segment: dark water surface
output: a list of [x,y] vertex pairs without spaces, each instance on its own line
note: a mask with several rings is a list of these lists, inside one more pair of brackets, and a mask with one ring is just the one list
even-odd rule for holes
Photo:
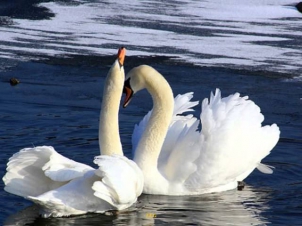
[[[265,20],[259,27],[264,25],[266,29],[258,33],[254,30],[255,42],[246,42],[242,45],[235,45],[239,34],[249,39],[251,35],[248,30],[236,31],[232,29],[243,29],[247,23],[257,30],[257,23],[247,22],[245,17],[234,21],[228,21],[226,42],[217,38],[217,26],[223,23],[221,19],[206,18],[201,25],[209,27],[197,29],[198,25],[195,20],[198,16],[192,7],[192,24],[183,23],[182,19],[189,15],[186,7],[190,7],[191,2],[172,2],[165,6],[167,10],[155,10],[157,1],[141,1],[140,4],[127,2],[124,6],[130,11],[123,11],[125,20],[117,15],[109,15],[108,11],[117,9],[120,3],[93,1],[44,1],[42,6],[38,0],[27,4],[23,1],[5,1],[0,4],[1,51],[0,56],[0,178],[4,176],[7,161],[10,156],[22,148],[43,145],[50,145],[63,155],[77,161],[92,165],[93,157],[99,154],[98,139],[98,129],[100,104],[105,76],[114,60],[117,49],[120,45],[125,45],[128,51],[125,63],[126,72],[139,64],[149,64],[161,72],[171,85],[175,95],[179,93],[194,92],[194,100],[203,100],[216,88],[220,88],[224,97],[237,91],[250,97],[261,109],[265,117],[264,124],[277,123],[281,131],[281,138],[272,152],[263,162],[275,167],[273,175],[260,174],[256,169],[246,180],[247,185],[243,191],[232,191],[197,196],[177,197],[142,195],[133,207],[116,215],[91,214],[67,218],[43,219],[38,217],[37,208],[24,199],[7,193],[3,190],[3,182],[0,183],[0,225],[185,225],[302,225],[302,94],[301,61],[301,35],[296,28],[298,18]],[[120,110],[120,132],[125,153],[131,159],[131,137],[133,126],[152,108],[150,95],[145,90],[134,97],[128,108]],[[202,37],[207,44],[228,46],[230,53],[220,52],[220,56],[209,54],[208,49],[198,48],[196,52],[190,49],[191,42]],[[78,9],[84,10],[84,14],[62,14],[61,10],[68,8],[72,11]],[[92,21],[86,21],[87,10],[94,7],[98,10],[89,12],[90,18],[102,28],[92,26]],[[20,79],[20,84],[11,87],[8,80],[13,77]],[[275,38],[276,35],[281,40],[257,42],[257,38]],[[144,3],[152,8],[152,21],[145,9]],[[153,35],[148,36],[138,28],[144,28]],[[138,32],[143,40],[130,36]],[[194,115],[199,116],[201,107],[197,107]],[[245,51],[247,56],[243,59],[240,55],[241,51]],[[162,42],[163,38],[167,38],[174,43]],[[185,60],[176,57],[179,53]],[[278,0],[275,4],[282,3],[287,2]],[[101,12],[100,5],[106,10]],[[124,27],[132,29],[130,33]],[[221,59],[227,63],[217,62]],[[254,4],[252,0],[247,2]]]
[[[175,94],[190,91],[195,93],[194,100],[201,100],[217,87],[221,88],[223,95],[228,95],[237,91],[248,96],[260,106],[265,117],[265,124],[276,122],[281,128],[281,139],[270,155],[263,161],[275,167],[274,174],[270,175],[261,174],[256,170],[246,180],[248,187],[242,191],[234,191],[190,197],[142,196],[137,204],[128,212],[122,213],[117,216],[107,216],[96,214],[60,219],[38,219],[35,207],[24,208],[31,205],[28,201],[4,192],[2,182],[0,192],[2,203],[0,217],[3,221],[10,222],[27,219],[33,225],[73,225],[120,224],[156,224],[175,223],[219,225],[224,225],[228,222],[235,225],[289,224],[295,225],[302,220],[302,212],[301,208],[302,192],[301,152],[302,144],[300,129],[302,125],[301,102],[302,91],[300,83],[294,82],[285,82],[283,78],[274,78],[248,74],[244,72],[211,68],[202,68],[194,66],[174,65],[168,60],[160,65],[156,60],[150,58],[149,63],[163,73],[171,85]],[[33,62],[24,62],[18,63],[11,69],[1,73],[0,94],[1,109],[0,114],[1,121],[0,144],[2,148],[0,162],[1,172],[3,177],[7,160],[13,153],[24,147],[43,145],[53,145],[62,155],[91,165],[94,156],[98,154],[98,121],[103,82],[110,65],[106,64],[112,57],[95,57],[100,65],[79,62],[63,66],[58,64]],[[151,107],[151,99],[146,91],[140,94],[139,98],[134,98],[129,107],[120,111],[120,125],[122,142],[127,156],[131,157],[130,151],[131,147],[130,139],[134,123],[138,122]],[[130,57],[126,71],[133,66],[131,62],[142,63],[146,60]],[[21,82],[18,86],[10,86],[8,80],[12,77],[18,77]],[[195,115],[199,115],[200,110],[196,109]]]

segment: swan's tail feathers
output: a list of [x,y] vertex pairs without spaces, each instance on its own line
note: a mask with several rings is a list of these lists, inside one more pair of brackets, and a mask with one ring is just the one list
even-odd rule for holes
[[202,112],[200,117],[202,125],[200,137],[201,143],[199,149],[199,156],[196,162],[198,169],[196,174],[192,175],[187,182],[189,187],[197,187],[197,184],[201,184],[205,187],[218,187],[222,185],[221,183],[231,183],[237,178],[245,179],[257,166],[263,172],[269,173],[271,170],[263,165],[259,165],[262,159],[269,154],[279,140],[280,130],[276,124],[269,126],[262,126],[264,117],[257,105],[246,96],[241,97],[238,92],[222,99],[220,89],[216,89],[215,94],[211,93],[210,100],[206,99],[202,101]]
[[136,164],[132,161],[123,156],[115,155],[111,156],[107,156],[103,155],[95,158],[94,163],[98,165],[99,169],[95,171],[95,174],[101,178],[101,181],[96,181],[91,188],[95,191],[94,195],[99,198],[103,199],[118,209],[124,209],[131,206],[136,201],[138,196],[142,193],[143,187],[143,175],[141,171]]
[[[258,140],[262,139],[259,144],[260,146],[258,150],[259,156],[259,162],[268,155],[269,155],[271,151],[276,145],[279,139],[280,135],[280,131],[279,127],[275,124],[270,125],[272,126],[267,125],[263,127],[261,127],[261,132],[263,132],[259,134],[262,136]],[[273,172],[273,166],[271,166],[259,163],[257,167],[258,170],[263,173],[268,174],[272,174]]]
[[262,164],[264,163],[259,163],[257,167],[258,170],[263,173],[268,174],[272,174],[273,172],[273,170],[275,167],[268,165]]
[[[59,174],[62,175],[62,171],[63,165],[71,167],[79,166],[75,162],[71,160],[64,157],[56,152],[53,147],[47,146],[39,146],[32,148],[25,148],[21,150],[10,158],[7,167],[7,171],[3,179],[5,186],[5,190],[10,193],[20,196],[24,197],[31,196],[37,196],[50,190],[61,186],[71,179],[75,177],[75,174],[67,176],[62,176],[63,179],[59,179]],[[55,172],[57,172],[57,176]]]

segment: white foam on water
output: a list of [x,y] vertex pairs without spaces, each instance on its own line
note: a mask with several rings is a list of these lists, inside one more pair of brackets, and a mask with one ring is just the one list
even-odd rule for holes
[[140,1],[96,1],[89,3],[82,1],[77,1],[81,4],[71,5],[50,2],[40,4],[54,13],[55,17],[48,20],[36,20],[14,19],[14,25],[0,27],[1,37],[1,43],[0,57],[7,57],[18,58],[19,53],[26,53],[33,56],[42,55],[48,56],[70,54],[105,55],[115,54],[117,46],[125,46],[128,50],[127,55],[162,55],[176,57],[185,62],[208,66],[227,65],[242,67],[248,66],[252,67],[263,66],[272,71],[287,72],[298,71],[302,69],[301,57],[302,53],[301,42],[298,41],[302,34],[301,23],[302,15],[292,5],[292,0],[279,0],[269,1],[247,0],[239,1],[235,0],[223,1],[216,0],[210,1],[194,1],[184,0],[176,2]]

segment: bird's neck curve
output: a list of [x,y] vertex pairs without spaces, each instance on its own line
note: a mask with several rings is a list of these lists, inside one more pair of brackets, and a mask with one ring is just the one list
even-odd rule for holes
[[123,88],[124,80],[124,68],[119,66],[118,60],[116,60],[108,73],[105,81],[102,101],[101,108],[99,126],[99,143],[101,155],[112,155],[114,154],[123,155],[122,147],[120,139],[119,130],[119,126],[118,115],[120,102]]
[[172,89],[164,77],[159,73],[155,69],[151,68],[152,70],[149,69],[144,75],[145,86],[148,91],[151,95],[153,100],[153,107],[150,119],[135,152],[134,160],[143,171],[145,178],[149,172],[158,172],[158,158],[166,136],[172,118],[174,107],[174,101]]

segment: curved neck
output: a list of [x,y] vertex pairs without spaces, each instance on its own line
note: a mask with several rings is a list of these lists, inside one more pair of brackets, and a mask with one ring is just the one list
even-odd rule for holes
[[101,108],[99,126],[99,143],[101,155],[109,155],[116,154],[123,155],[122,147],[120,139],[119,132],[118,115],[120,102],[123,88],[124,80],[124,68],[119,66],[117,59],[108,73],[104,84],[104,88]]
[[172,89],[168,83],[162,75],[152,68],[152,70],[149,69],[147,74],[144,75],[145,83],[146,88],[151,95],[153,100],[153,107],[151,115],[149,121],[135,152],[135,161],[138,165],[143,171],[147,171],[158,170],[157,165],[159,155],[167,133],[171,121],[174,108],[174,101]]

